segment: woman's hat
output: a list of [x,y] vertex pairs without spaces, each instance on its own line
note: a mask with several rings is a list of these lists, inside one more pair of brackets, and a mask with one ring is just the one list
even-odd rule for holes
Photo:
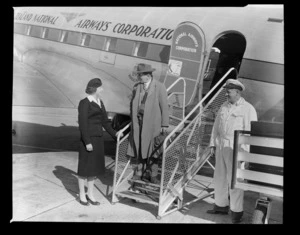
[[90,87],[97,88],[103,85],[102,84],[102,83],[100,79],[98,78],[94,78],[92,79],[88,82],[87,87]]
[[139,73],[137,74],[141,73],[152,72],[156,70],[155,68],[152,68],[152,66],[148,64],[141,63],[139,64],[136,66],[135,65],[134,72],[135,73]]

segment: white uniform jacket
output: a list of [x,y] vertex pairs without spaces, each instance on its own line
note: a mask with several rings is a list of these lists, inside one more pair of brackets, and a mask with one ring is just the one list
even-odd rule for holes
[[[216,118],[213,128],[210,142],[210,146],[218,146],[229,147],[233,148],[234,136],[234,130],[250,130],[251,127],[250,124],[251,121],[257,121],[257,115],[256,111],[252,105],[246,101],[241,97],[234,105],[227,101],[221,106]],[[244,150],[248,151],[249,146],[241,146]]]

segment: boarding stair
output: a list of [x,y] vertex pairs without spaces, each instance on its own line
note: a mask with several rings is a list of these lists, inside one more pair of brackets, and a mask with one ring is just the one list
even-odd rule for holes
[[[205,186],[200,188],[205,193],[200,193],[198,197],[190,201],[183,203],[183,193],[186,187],[204,165],[206,162],[213,170],[214,168],[210,161],[211,156],[209,146],[210,138],[215,118],[220,107],[226,100],[224,88],[222,89],[229,75],[235,68],[231,68],[192,110],[185,116],[184,101],[181,106],[173,102],[170,106],[170,124],[174,126],[165,139],[162,146],[163,150],[159,169],[160,183],[155,184],[141,180],[132,181],[132,177],[136,166],[135,159],[127,156],[127,150],[129,133],[121,138],[120,137],[121,133],[125,132],[130,126],[129,124],[121,130],[117,138],[117,142],[112,200],[113,205],[122,198],[129,198],[135,201],[145,203],[152,204],[158,207],[157,219],[166,215],[212,195],[214,192]],[[183,78],[179,78],[173,83],[183,82],[182,96],[185,96],[185,83]],[[168,97],[169,101],[174,95],[180,95],[171,93]],[[136,185],[133,190],[132,184]],[[172,89],[169,86],[168,90]]]

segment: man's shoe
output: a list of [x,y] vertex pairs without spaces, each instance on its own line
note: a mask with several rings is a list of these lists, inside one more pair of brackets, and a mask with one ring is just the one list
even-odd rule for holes
[[97,201],[93,201],[87,196],[89,195],[86,195],[87,201],[93,205],[99,205],[101,204]]
[[210,214],[216,214],[227,215],[229,210],[229,206],[222,207],[215,205],[214,204],[214,208],[212,210],[208,210],[207,213]]
[[142,177],[139,175],[132,175],[134,176],[130,179],[135,180],[142,180]]
[[160,180],[156,177],[151,177],[150,180],[151,183],[156,184],[160,184]]
[[89,204],[88,200],[87,202],[82,201],[79,199],[80,204],[86,206],[90,205]]
[[134,173],[132,177],[132,180],[142,180],[142,176],[143,174],[141,170],[135,169]]
[[231,211],[232,223],[235,224],[242,222],[243,211],[239,212],[235,212]]

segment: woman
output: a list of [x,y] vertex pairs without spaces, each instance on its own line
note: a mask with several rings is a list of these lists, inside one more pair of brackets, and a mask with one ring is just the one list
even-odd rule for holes
[[[93,193],[95,176],[102,175],[105,171],[104,147],[103,134],[102,126],[115,140],[117,132],[113,130],[108,120],[106,111],[103,103],[101,99],[101,94],[103,89],[101,80],[98,78],[93,78],[88,83],[85,92],[89,95],[79,102],[78,111],[78,117],[80,134],[81,134],[79,150],[78,172],[78,178],[80,202],[83,205],[89,205],[90,202],[93,205],[100,205],[100,203],[95,200]],[[86,178],[88,187],[87,196],[85,193],[85,182]]]
[[[147,161],[154,149],[154,138],[158,136],[161,132],[165,132],[169,125],[169,111],[166,88],[163,84],[153,78],[152,72],[156,70],[149,65],[141,63],[137,65],[135,72],[141,82],[136,84],[134,87],[131,103],[131,118],[132,122],[131,126],[131,130],[129,138],[129,144],[127,154],[133,157],[137,157],[138,165],[133,179],[141,180],[147,165]],[[150,182],[157,183],[156,174],[151,174]]]

